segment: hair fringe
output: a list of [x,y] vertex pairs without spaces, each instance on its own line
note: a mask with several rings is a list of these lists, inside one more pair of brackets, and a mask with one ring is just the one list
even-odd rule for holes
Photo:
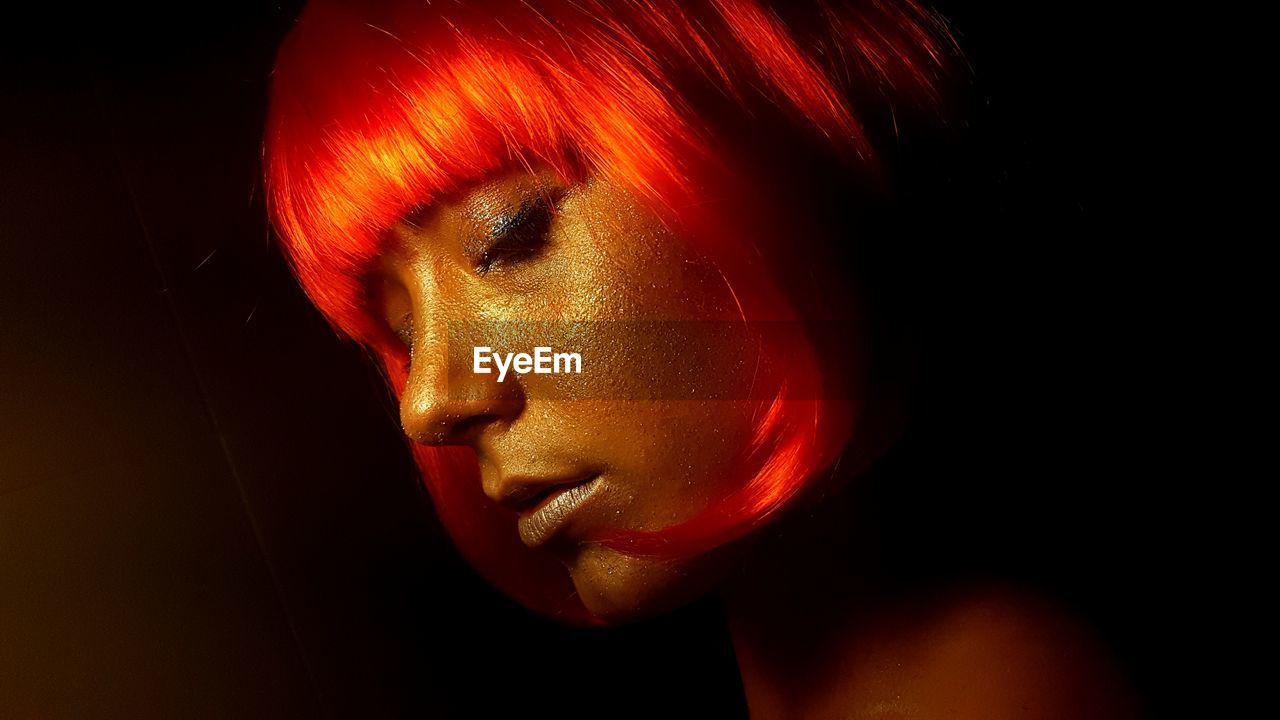
[[[861,114],[875,103],[933,105],[955,48],[943,23],[913,0],[787,3],[752,0],[499,0],[434,6],[411,0],[312,0],[283,44],[275,66],[264,149],[269,211],[292,268],[307,294],[337,332],[373,350],[398,398],[407,380],[407,355],[369,310],[363,278],[396,218],[498,170],[546,164],[567,180],[598,173],[624,185],[682,227],[710,228],[698,199],[698,178],[720,158],[717,134],[698,110],[698,99],[713,95],[750,113],[765,103],[793,117],[797,131],[811,134],[864,168],[877,162]],[[695,554],[742,536],[777,514],[835,459],[851,426],[830,403],[792,399],[784,386],[767,405],[753,440],[752,465],[737,489],[689,521],[655,532],[608,532],[597,540],[625,552],[669,557]],[[583,608],[564,606],[573,591],[560,567],[520,546],[510,517],[482,495],[473,457],[465,448],[412,447],[442,521],[465,556],[489,579],[528,606],[571,622],[593,622]],[[794,360],[796,377],[816,375],[816,359],[801,351]]]

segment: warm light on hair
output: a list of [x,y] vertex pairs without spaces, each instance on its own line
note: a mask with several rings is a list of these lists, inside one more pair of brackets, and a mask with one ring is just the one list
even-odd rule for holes
[[[695,200],[725,156],[712,106],[740,107],[743,119],[766,106],[791,118],[796,133],[808,134],[858,166],[874,168],[877,157],[854,96],[931,103],[952,47],[938,18],[909,0],[771,3],[754,0],[498,0],[479,2],[319,0],[310,3],[278,53],[264,150],[270,211],[294,271],[310,298],[336,329],[376,353],[398,398],[407,380],[407,355],[368,304],[363,278],[379,252],[387,229],[409,212],[503,169],[549,167],[568,181],[601,175],[632,191],[688,236],[731,264],[736,239],[714,231],[713,210]],[[829,402],[789,399],[785,387],[762,408],[749,473],[734,491],[691,520],[656,533],[616,532],[598,539],[626,553],[690,555],[740,537],[772,516],[835,460],[854,420]],[[491,581],[531,608],[572,621],[589,621],[560,566],[519,544],[512,516],[482,495],[475,459],[468,449],[415,445],[413,451],[443,522],[466,557]],[[787,317],[786,303],[763,277],[741,277],[747,269],[724,269],[742,291],[744,318]],[[818,371],[811,351],[799,351],[791,368],[797,383]]]

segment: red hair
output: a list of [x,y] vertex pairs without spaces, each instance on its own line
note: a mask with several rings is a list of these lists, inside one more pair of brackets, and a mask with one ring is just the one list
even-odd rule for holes
[[[940,20],[910,0],[770,4],[753,0],[501,0],[431,4],[423,0],[312,0],[278,52],[265,143],[269,209],[288,258],[304,290],[337,331],[372,350],[398,398],[407,380],[407,351],[369,308],[364,277],[396,220],[500,169],[547,166],[569,181],[599,174],[628,188],[687,236],[697,239],[725,274],[752,291],[739,295],[743,319],[795,319],[790,303],[698,197],[711,178],[730,178],[710,106],[729,106],[752,118],[763,108],[784,114],[794,127],[864,169],[876,167],[876,157],[853,96],[870,93],[888,104],[899,98],[932,101],[951,47]],[[834,462],[855,421],[846,408],[807,393],[800,400],[793,387],[822,383],[812,348],[789,348],[785,383],[763,406],[745,475],[735,490],[689,521],[652,533],[616,531],[597,539],[626,553],[689,556],[740,537],[769,519]],[[530,608],[573,621],[588,621],[561,567],[520,545],[513,516],[484,497],[470,450],[416,445],[412,449],[442,521],[465,556],[486,577]]]

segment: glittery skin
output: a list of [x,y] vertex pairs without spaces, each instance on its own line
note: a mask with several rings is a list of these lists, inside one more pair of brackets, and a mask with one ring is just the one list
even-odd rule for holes
[[[754,347],[666,348],[648,338],[619,332],[607,320],[726,320],[739,312],[732,292],[718,271],[625,189],[600,177],[568,187],[552,176],[515,173],[489,181],[394,228],[378,277],[385,318],[412,344],[413,363],[400,408],[406,433],[420,440],[469,444],[475,449],[486,494],[501,502],[519,478],[564,478],[599,472],[601,486],[542,548],[563,560],[582,598],[594,613],[608,619],[623,619],[663,610],[709,588],[729,550],[678,563],[639,558],[580,541],[590,532],[606,528],[654,530],[693,516],[724,488],[732,466],[748,442],[752,426],[749,404],[741,401],[632,400],[624,389],[638,383],[660,387],[724,382],[726,376],[750,383]],[[510,321],[582,321],[569,336],[547,340],[555,346],[581,352],[591,371],[578,376],[524,375],[497,385],[495,375],[449,374],[444,358],[450,322],[474,321],[477,336]],[[530,257],[478,274],[473,264],[493,226],[541,192],[558,198],[545,245]],[[497,347],[519,341],[500,337],[472,337],[470,341]],[[538,383],[562,383],[554,393]],[[703,344],[732,342],[728,337]]]

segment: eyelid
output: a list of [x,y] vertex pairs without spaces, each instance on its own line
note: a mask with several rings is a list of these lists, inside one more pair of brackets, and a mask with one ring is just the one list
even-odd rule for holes
[[[567,192],[565,188],[550,188],[540,187],[537,192],[522,199],[519,208],[514,212],[502,216],[492,223],[489,233],[478,243],[480,247],[470,256],[480,274],[486,274],[495,263],[491,260],[487,263],[488,256],[510,239],[518,232],[525,228],[530,221],[537,219],[544,212],[547,216],[546,220],[549,224],[555,217],[558,208],[558,204]],[[545,235],[547,229],[543,229],[539,235]],[[540,237],[539,241],[544,242],[546,237]]]
[[568,192],[568,188],[560,185],[539,184],[520,192],[516,210],[498,218],[493,228],[495,236],[511,229],[502,227],[503,221],[512,221],[522,214],[540,207],[555,208]]

